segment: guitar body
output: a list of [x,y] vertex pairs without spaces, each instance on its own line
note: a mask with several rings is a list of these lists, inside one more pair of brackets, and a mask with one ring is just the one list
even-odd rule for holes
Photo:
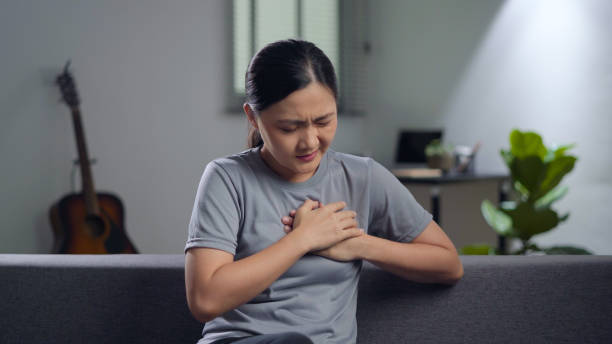
[[63,197],[51,207],[49,213],[55,238],[53,253],[90,254],[129,253],[138,253],[135,247],[131,242],[124,230],[124,206],[118,197],[109,193],[96,193],[100,210],[99,215],[88,215],[85,198],[82,193],[72,193]]

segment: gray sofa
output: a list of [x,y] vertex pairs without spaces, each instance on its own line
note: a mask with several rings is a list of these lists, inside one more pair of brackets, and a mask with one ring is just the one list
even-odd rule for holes
[[[454,286],[415,283],[398,278],[369,264],[365,263],[360,283],[358,310],[358,343],[612,343],[612,256],[460,256],[464,266],[464,278]],[[201,336],[202,324],[193,319],[188,310],[185,297],[184,255],[41,255],[0,254],[0,343],[195,343]]]

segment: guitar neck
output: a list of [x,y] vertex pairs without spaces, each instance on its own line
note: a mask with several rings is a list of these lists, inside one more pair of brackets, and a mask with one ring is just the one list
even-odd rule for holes
[[86,205],[88,215],[99,215],[100,212],[97,198],[95,193],[95,189],[86,144],[85,135],[81,120],[80,111],[77,107],[71,108],[73,122],[77,148],[79,158],[79,162],[82,179],[82,187]]

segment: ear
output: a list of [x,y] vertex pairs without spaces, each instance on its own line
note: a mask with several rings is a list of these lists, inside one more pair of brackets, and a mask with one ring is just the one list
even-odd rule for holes
[[255,116],[255,114],[253,110],[248,103],[244,103],[243,105],[243,109],[246,115],[248,120],[254,128],[259,129],[258,126]]

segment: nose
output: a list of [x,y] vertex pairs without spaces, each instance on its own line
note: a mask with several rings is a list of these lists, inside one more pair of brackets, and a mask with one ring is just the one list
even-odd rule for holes
[[313,125],[309,125],[304,131],[303,129],[300,139],[300,144],[302,149],[310,151],[318,147],[319,143],[319,132],[317,128]]

